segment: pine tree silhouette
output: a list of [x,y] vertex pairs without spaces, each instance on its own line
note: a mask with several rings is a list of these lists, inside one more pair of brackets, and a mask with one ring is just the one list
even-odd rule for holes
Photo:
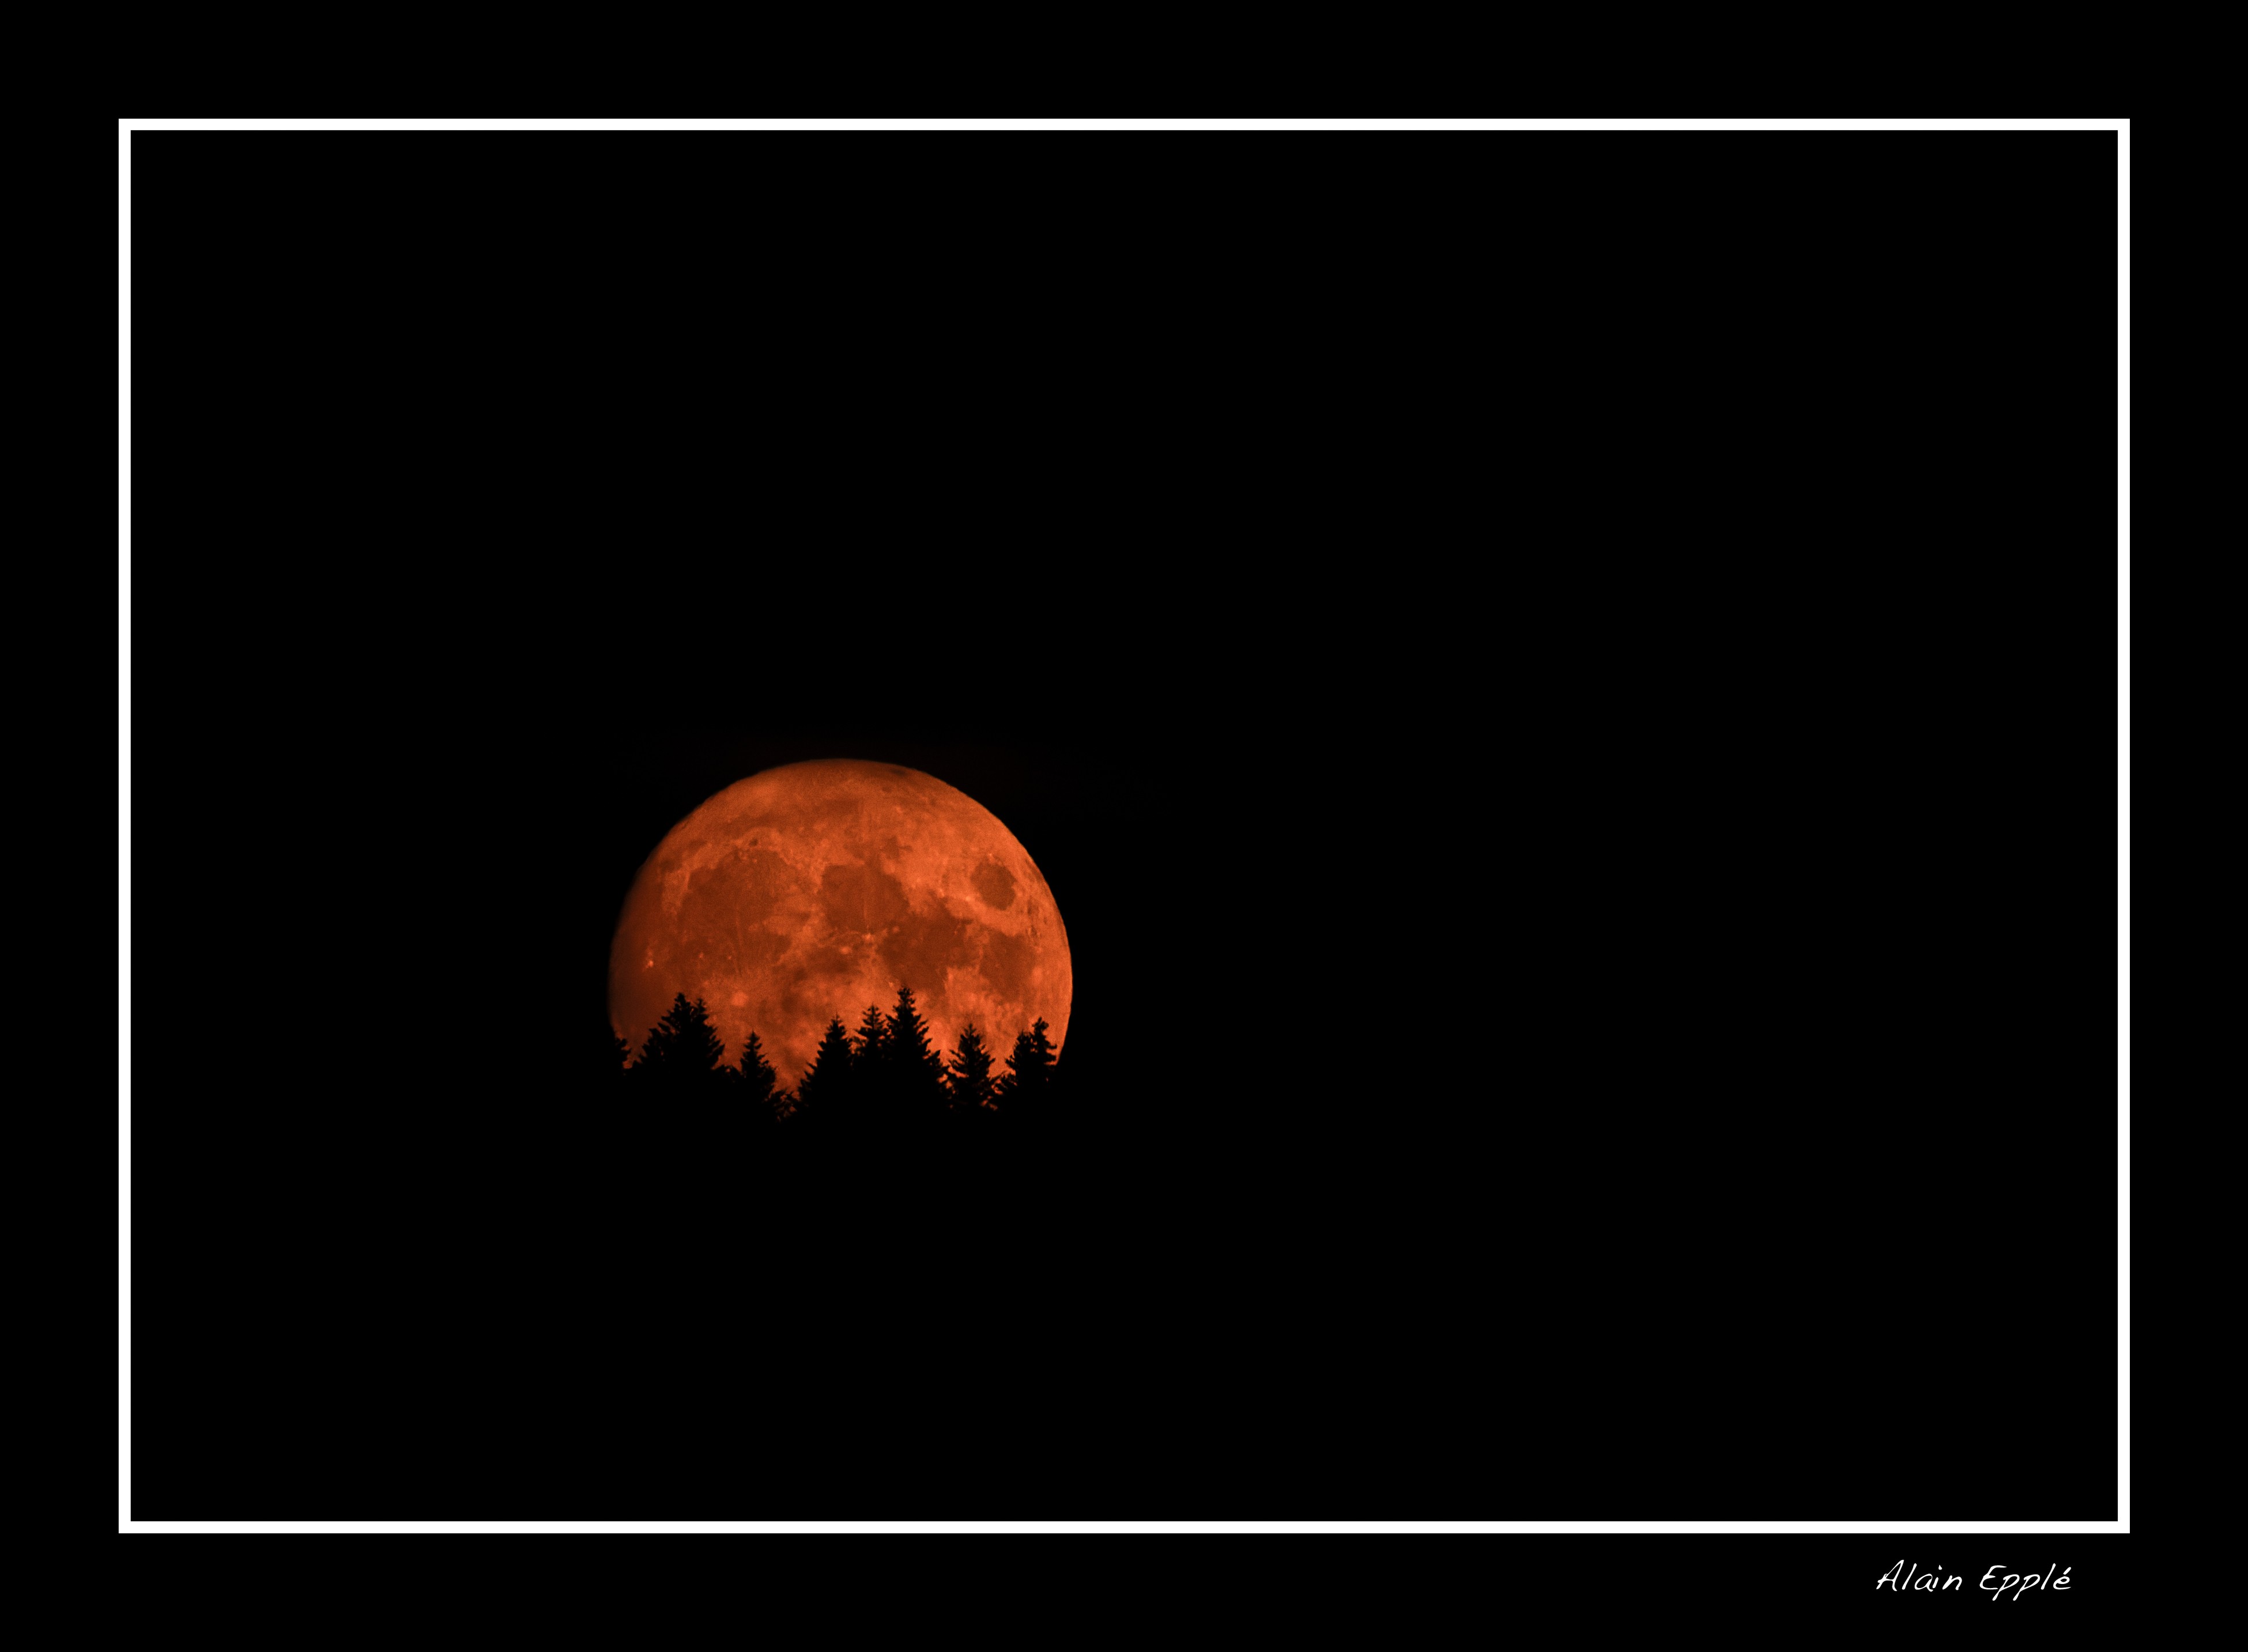
[[1051,1092],[1056,1052],[1047,1036],[1047,1024],[1042,1018],[1034,1022],[1032,1029],[1019,1034],[1006,1061],[1008,1072],[1001,1082],[1000,1107],[1024,1116],[1036,1116]]
[[853,1044],[840,1017],[833,1017],[829,1023],[813,1058],[798,1086],[795,1109],[799,1117],[818,1128],[824,1128],[850,1110],[854,1076]]
[[927,1023],[920,1013],[910,985],[901,984],[895,1008],[888,1018],[888,1033],[884,1064],[888,1071],[889,1098],[894,1112],[901,1121],[933,1121],[942,1118],[949,1103],[944,1060],[931,1045]]
[[868,1004],[853,1037],[851,1122],[853,1129],[879,1136],[887,1132],[893,1112],[894,1076],[888,1062],[891,1028],[880,1004]]
[[754,1121],[767,1121],[778,1116],[776,1106],[778,1073],[764,1054],[758,1035],[753,1030],[748,1036],[737,1069],[747,1114]]
[[1018,1035],[1000,1073],[984,1035],[972,1022],[963,1025],[949,1058],[939,1051],[911,986],[901,984],[891,1011],[870,1004],[853,1033],[840,1016],[831,1017],[812,1059],[793,1090],[785,1086],[757,1032],[749,1032],[738,1062],[730,1064],[704,1001],[679,994],[630,1060],[627,1041],[608,1031],[608,1049],[588,1063],[594,1073],[621,1072],[627,1093],[645,1097],[691,1095],[730,1103],[722,1115],[757,1127],[791,1120],[808,1139],[836,1134],[873,1145],[888,1139],[915,1137],[950,1120],[1007,1133],[1009,1127],[1039,1127],[1055,1094],[1058,1053],[1043,1018]]
[[995,1086],[991,1071],[994,1059],[971,1021],[964,1025],[956,1043],[956,1052],[947,1065],[951,1105],[956,1112],[968,1116],[980,1116],[990,1109]]
[[879,1004],[868,1004],[854,1036],[853,1056],[855,1064],[870,1074],[878,1069],[886,1055],[890,1031],[889,1022]]
[[690,1002],[682,992],[675,995],[674,1004],[650,1033],[632,1071],[642,1087],[652,1086],[672,1092],[716,1091],[723,1081],[724,1059],[723,1041],[709,1023],[706,1004],[699,997]]

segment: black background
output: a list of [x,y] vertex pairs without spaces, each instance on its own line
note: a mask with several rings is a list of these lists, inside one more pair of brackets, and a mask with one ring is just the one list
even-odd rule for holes
[[[2101,1519],[2114,1516],[2114,140],[2078,134],[1065,142],[139,134],[134,140],[134,1511],[143,1518],[1182,1518]],[[842,1167],[716,1164],[673,1125],[588,1128],[570,1086],[600,1022],[609,927],[640,858],[702,797],[770,764],[834,754],[910,764],[960,786],[1010,825],[1055,889],[1077,970],[1067,1054],[1091,1121],[1065,1155],[928,1167],[909,1189]]]

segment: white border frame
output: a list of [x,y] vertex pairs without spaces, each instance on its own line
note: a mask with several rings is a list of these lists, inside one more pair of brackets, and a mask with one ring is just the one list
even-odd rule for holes
[[[2130,1531],[2130,145],[2128,120],[119,120],[119,1532],[1069,1532],[2118,1533]],[[133,1521],[131,1518],[131,135],[136,130],[1427,129],[1427,130],[2111,130],[2118,134],[2119,1519],[2114,1521]]]

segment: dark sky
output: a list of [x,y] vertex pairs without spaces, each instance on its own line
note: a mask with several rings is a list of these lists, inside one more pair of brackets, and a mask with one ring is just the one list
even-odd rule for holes
[[[1689,1261],[1786,1272],[1756,1303],[1821,1303],[1817,1360],[1865,1365],[1839,1306],[1916,1282],[1970,1292],[2033,1265],[2080,1301],[2112,1290],[2114,998],[2114,144],[2104,135],[1628,139],[1454,149],[1443,164],[1313,167],[1251,143],[1204,165],[1112,145],[963,194],[929,146],[737,175],[700,153],[657,181],[623,143],[573,142],[561,168],[530,143],[140,135],[135,151],[134,821],[136,1240],[283,1196],[316,1207],[319,1163],[410,1226],[423,1167],[538,1134],[547,1083],[600,1031],[609,928],[639,860],[705,796],[772,764],[840,755],[925,769],[991,809],[1045,871],[1068,926],[1078,986],[1067,1055],[1142,1107],[1175,1171],[1132,1182],[1135,1210],[1190,1227],[1213,1196],[1186,1173],[1214,1164],[1243,1238],[1209,1265],[1276,1272],[1308,1301],[1331,1281],[1287,1260],[1347,1231],[1376,1239],[1384,1279],[1502,1250],[1590,1303],[1617,1285],[1696,1301]],[[1520,1284],[1464,1276],[1446,1305],[1463,1336]],[[2096,1374],[2046,1414],[2097,1399],[2098,1325],[2047,1364]],[[179,1103],[219,1062],[224,1111]],[[709,202],[747,194],[757,212],[712,226]]]

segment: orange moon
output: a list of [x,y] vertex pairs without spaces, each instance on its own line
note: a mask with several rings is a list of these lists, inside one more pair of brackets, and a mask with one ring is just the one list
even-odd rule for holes
[[1057,1048],[1064,1042],[1072,1000],[1072,965],[1064,925],[1047,882],[1018,841],[995,816],[954,787],[914,769],[855,760],[819,760],[766,770],[715,794],[670,830],[640,869],[622,908],[610,956],[609,1015],[635,1053],[678,992],[703,1000],[733,1061],[753,1029],[785,1085],[799,1080],[832,1016],[853,1028],[867,1004],[893,1005],[900,983],[910,986],[940,1047],[948,1055],[963,1025],[972,1019],[999,1063],[1031,1022],[1044,1018]]

